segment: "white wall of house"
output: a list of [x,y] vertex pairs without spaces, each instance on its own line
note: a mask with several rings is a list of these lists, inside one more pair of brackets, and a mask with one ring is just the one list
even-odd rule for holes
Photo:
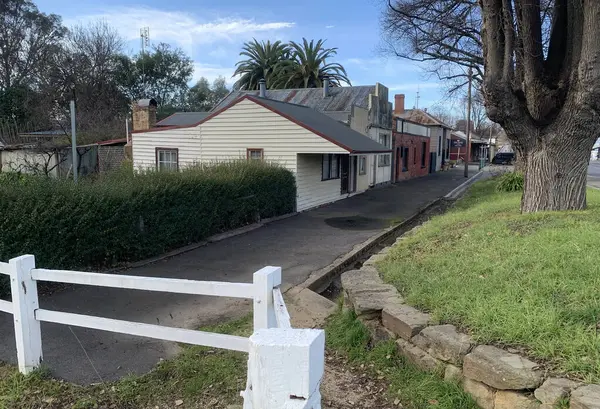
[[199,126],[194,128],[188,128],[174,129],[155,132],[137,133],[132,134],[133,167],[137,170],[152,170],[156,169],[156,148],[169,148],[178,149],[179,165],[181,168],[201,162],[200,145],[200,140],[201,130]]
[[202,124],[201,150],[202,162],[219,161],[233,158],[246,157],[246,148],[264,149],[264,160],[277,162],[296,173],[297,153],[348,153],[347,151],[291,121],[286,119],[264,107],[249,100],[244,100]]
[[[185,128],[133,134],[133,157],[135,169],[156,168],[156,148],[178,148],[179,168],[201,163],[208,163],[242,158],[246,159],[247,149],[263,149],[263,160],[278,163],[296,174],[297,190],[297,210],[300,211],[348,197],[348,194],[341,195],[341,180],[337,179],[322,181],[322,154],[349,154],[346,150],[267,109],[249,100],[244,100],[195,128]],[[357,193],[368,189],[368,175],[357,175]],[[365,155],[372,160],[376,155]]]
[[[391,153],[375,155],[372,155],[369,167],[372,171],[371,178],[372,184],[376,185],[391,182],[392,174],[392,160]],[[388,129],[384,129],[376,127],[372,127],[369,131],[369,137],[374,140],[381,143],[382,141],[382,135],[387,135],[387,143],[386,147],[391,150],[392,142],[392,131]],[[384,165],[384,156],[388,156],[387,165]]]
[[[367,191],[370,185],[370,180],[369,163],[372,163],[375,159],[376,155],[372,154],[366,155],[358,155],[357,164],[357,185],[356,183],[357,193]],[[360,165],[361,157],[364,157],[366,161],[366,173],[360,175]]]
[[352,106],[352,109],[350,119],[350,128],[364,135],[368,136],[369,122],[369,114],[368,109],[356,106]]
[[[391,150],[392,142],[392,130],[376,126],[370,125],[369,111],[364,108],[353,106],[351,117],[350,126],[354,130],[378,142],[381,142],[380,135],[382,133],[388,135],[388,142],[387,147]],[[390,156],[389,165],[383,166],[379,166],[380,162],[377,155],[368,155],[367,177],[365,178],[371,186],[384,183],[391,182],[392,169],[391,162],[392,159],[391,154],[385,154]]]
[[297,170],[296,174],[297,192],[297,210],[301,211],[332,202],[348,197],[347,194],[341,196],[341,183],[340,178],[322,181],[322,154],[299,154],[297,158]]

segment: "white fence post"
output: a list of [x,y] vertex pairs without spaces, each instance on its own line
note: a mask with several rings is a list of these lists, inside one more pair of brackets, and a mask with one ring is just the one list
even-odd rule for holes
[[250,346],[248,372],[251,394],[245,394],[244,408],[261,409],[321,409],[320,383],[324,373],[324,346],[325,338],[324,331],[311,329],[260,329],[250,337]]
[[42,343],[40,322],[35,319],[35,311],[39,308],[37,286],[36,281],[31,279],[31,270],[35,268],[35,259],[33,255],[23,255],[9,261],[15,333],[19,369],[21,373],[26,374],[30,373],[40,365],[42,360]]
[[254,291],[254,331],[261,329],[273,328],[277,327],[277,323],[274,306],[273,297],[273,288],[281,285],[281,267],[276,267],[268,266],[254,273],[253,277]]

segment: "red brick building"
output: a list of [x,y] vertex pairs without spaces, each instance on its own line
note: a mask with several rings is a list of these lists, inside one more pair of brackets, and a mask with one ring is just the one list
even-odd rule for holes
[[[451,133],[450,148],[450,160],[457,161],[464,161],[467,154],[467,135],[462,131],[455,131]],[[469,161],[471,162],[475,162],[479,161],[481,155],[487,156],[487,152],[489,148],[489,141],[483,140],[476,134],[472,133],[471,138],[470,156]]]
[[401,118],[396,118],[395,128],[393,132],[394,166],[393,181],[400,181],[410,179],[427,175],[430,170],[430,148],[429,127]]

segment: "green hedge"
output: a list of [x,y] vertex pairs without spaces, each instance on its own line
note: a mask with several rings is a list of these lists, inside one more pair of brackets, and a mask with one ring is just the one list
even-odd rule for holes
[[5,261],[13,257],[28,253],[36,255],[36,264],[49,268],[100,268],[157,255],[176,247],[199,241],[211,235],[253,223],[259,218],[267,218],[292,212],[295,208],[296,188],[293,173],[280,167],[259,162],[238,161],[171,173],[152,172],[135,176],[124,171],[94,180],[85,180],[76,185],[69,181],[8,174],[0,174],[0,260]]

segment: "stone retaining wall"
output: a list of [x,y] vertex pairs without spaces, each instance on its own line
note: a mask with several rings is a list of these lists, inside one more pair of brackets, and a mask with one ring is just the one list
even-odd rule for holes
[[570,399],[569,409],[600,409],[600,385],[587,385],[567,379],[548,376],[536,363],[520,355],[489,345],[477,345],[469,335],[459,332],[454,325],[437,325],[429,315],[405,304],[395,287],[382,281],[375,264],[383,260],[390,248],[388,247],[365,262],[361,269],[345,272],[341,277],[344,293],[345,305],[354,309],[358,317],[371,331],[376,339],[394,339],[400,354],[422,370],[437,373],[446,380],[460,382],[464,390],[470,394],[482,409],[541,409],[566,408],[562,404]]

